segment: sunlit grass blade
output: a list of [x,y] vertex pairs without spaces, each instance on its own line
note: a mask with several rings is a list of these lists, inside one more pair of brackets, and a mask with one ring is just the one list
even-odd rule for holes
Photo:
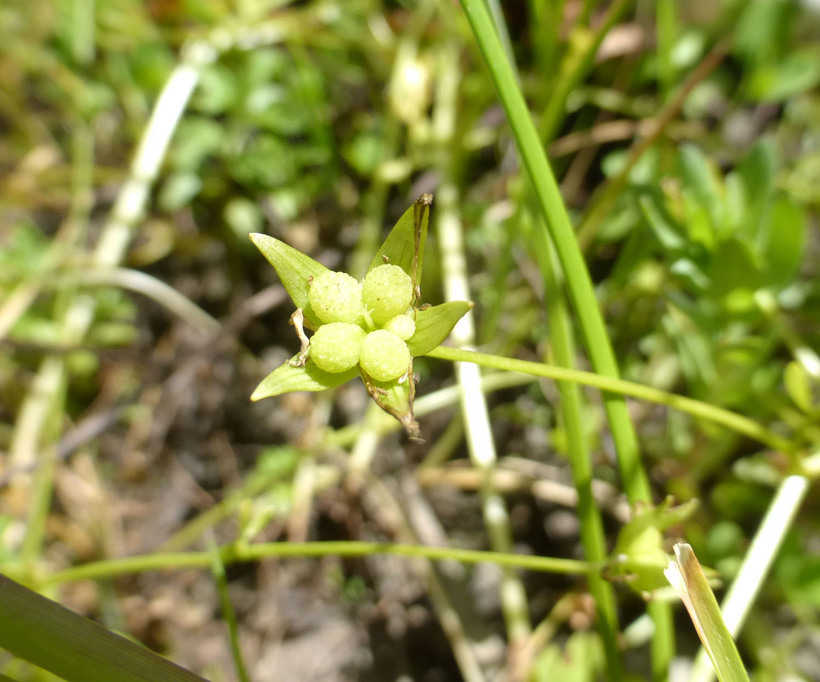
[[669,566],[664,572],[667,578],[685,605],[700,638],[712,662],[719,680],[723,682],[748,682],[749,679],[735,644],[723,620],[719,605],[708,583],[702,568],[690,545],[685,543],[679,543],[674,546],[675,559],[670,559]]

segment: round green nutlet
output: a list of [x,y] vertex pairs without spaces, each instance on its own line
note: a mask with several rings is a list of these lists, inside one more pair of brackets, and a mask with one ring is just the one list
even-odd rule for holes
[[356,279],[345,273],[331,271],[327,271],[316,277],[311,281],[308,298],[312,308],[316,315],[322,322],[329,323],[338,322],[355,323],[361,319],[363,310],[362,303],[362,286]]
[[388,382],[399,378],[407,372],[411,361],[411,357],[407,344],[392,332],[382,329],[367,334],[362,344],[359,363],[362,370],[377,381]]
[[406,311],[412,301],[413,293],[413,287],[411,278],[400,266],[385,264],[377,267],[368,272],[362,284],[362,302],[369,311],[373,322],[379,325]]
[[320,369],[332,373],[340,373],[355,367],[359,361],[363,341],[365,337],[365,331],[356,324],[337,322],[333,322],[319,327],[310,340],[309,356]]
[[393,333],[401,339],[406,341],[412,337],[415,332],[415,321],[408,315],[401,314],[392,318],[383,324],[382,328]]

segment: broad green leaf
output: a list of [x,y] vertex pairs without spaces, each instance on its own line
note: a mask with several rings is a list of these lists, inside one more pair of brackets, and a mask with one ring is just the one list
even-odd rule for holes
[[787,547],[786,553],[777,560],[776,569],[777,584],[781,586],[787,597],[788,602],[797,607],[809,609],[820,609],[820,556],[809,552],[796,537],[793,541],[793,547]]
[[720,243],[715,250],[712,261],[706,273],[712,282],[712,293],[715,297],[722,298],[738,288],[753,290],[765,284],[765,279],[762,274],[758,260],[748,244],[740,239],[733,238]]
[[795,361],[791,361],[786,367],[784,374],[784,382],[787,392],[796,406],[805,412],[810,412],[812,408],[812,390],[809,376],[803,365]]
[[209,118],[201,117],[191,114],[180,121],[173,141],[171,155],[176,172],[186,171],[198,175],[202,172],[201,166],[210,155],[218,155],[225,141],[225,134],[224,125]]
[[226,222],[237,236],[244,239],[246,235],[253,233],[257,230],[262,228],[264,221],[264,216],[260,208],[257,203],[243,196],[238,196],[231,199],[225,207],[223,214]]
[[762,254],[766,249],[768,207],[772,197],[772,189],[774,181],[775,161],[774,145],[767,141],[763,141],[756,144],[736,167],[726,178],[727,188],[740,184],[741,189],[732,191],[743,196],[734,198],[734,205],[727,202],[727,208],[732,212],[733,223],[736,228],[734,235],[748,245],[756,255]]
[[407,343],[411,353],[414,357],[425,354],[440,345],[450,333],[456,324],[473,306],[472,302],[453,301],[418,311],[415,318],[416,330]]
[[[685,145],[680,149],[678,160],[680,165],[681,175],[684,181],[684,193],[690,195],[692,202],[689,207],[690,211],[699,214],[702,210],[708,217],[708,222],[712,232],[717,236],[721,236],[723,224],[722,187],[715,168],[703,152],[693,145]],[[707,233],[704,227],[700,227],[692,236],[709,248]]]
[[745,3],[733,31],[733,52],[742,60],[752,65],[760,64],[776,59],[777,55],[785,52],[789,45],[791,31],[790,26],[796,7],[789,3],[766,0],[758,2]]
[[768,279],[773,285],[784,286],[788,285],[797,273],[803,259],[807,228],[806,215],[802,209],[787,199],[783,197],[772,202],[770,213],[768,243],[765,249],[765,258],[768,265]]
[[743,234],[747,226],[747,213],[750,203],[749,192],[744,180],[736,170],[727,174],[724,179],[725,191],[725,208],[729,225],[729,234]]
[[748,682],[749,679],[732,637],[725,624],[717,601],[709,585],[703,570],[690,545],[683,543],[674,545],[675,559],[669,561],[668,567],[664,572],[666,577],[685,605],[703,645],[711,660],[718,678],[722,682]]
[[710,286],[710,280],[703,271],[703,269],[690,258],[681,258],[671,263],[670,272],[685,282],[691,288],[704,292],[708,290]]
[[423,257],[426,240],[430,210],[433,199],[431,194],[422,194],[417,200],[401,217],[397,222],[371,262],[368,271],[387,262],[402,267],[412,278],[414,287],[419,286],[421,281]]
[[713,222],[707,209],[699,200],[691,189],[686,188],[681,191],[682,202],[685,209],[685,215],[683,222],[686,226],[691,250],[694,246],[701,252],[712,252],[718,240],[715,231]]
[[[287,362],[280,366],[263,379],[251,396],[251,400],[255,401],[293,391],[309,391],[314,392],[336,387],[356,377],[359,369],[354,368],[345,372],[337,373],[329,373],[320,369],[308,358],[304,366],[293,366]],[[298,355],[291,359],[296,361]]]
[[[320,322],[313,311],[309,304],[309,282],[312,277],[316,277],[328,271],[326,267],[294,248],[275,238],[259,233],[253,233],[248,236],[276,270],[284,286],[297,308],[301,308],[305,316],[313,325],[318,326]],[[311,390],[309,389],[291,389],[295,390]]]
[[649,194],[645,194],[639,198],[639,205],[642,213],[653,233],[665,250],[672,253],[682,253],[686,246],[686,241],[680,233],[679,227],[675,224],[659,202],[657,197]]
[[179,172],[172,175],[166,179],[159,193],[158,202],[163,211],[174,212],[189,204],[200,191],[202,186],[202,179],[195,173]]
[[744,191],[744,205],[742,209],[743,222],[740,226],[740,238],[750,245],[757,254],[765,245],[765,219],[767,206],[771,198],[776,163],[774,145],[767,141],[760,141],[753,147],[738,165],[734,173],[740,177]]
[[784,101],[800,93],[813,89],[820,81],[820,60],[816,49],[811,48],[787,55],[782,60],[761,65],[752,71],[747,83],[746,94],[751,98],[771,102],[777,102]]
[[604,651],[600,637],[596,632],[582,631],[573,632],[562,646],[553,643],[549,645],[539,654],[532,671],[530,679],[534,682],[545,682],[551,680],[559,680],[563,682],[588,682],[600,678],[604,667]]
[[662,317],[661,324],[664,331],[673,341],[680,366],[687,379],[693,386],[693,390],[702,393],[717,383],[718,377],[714,360],[714,349],[713,332],[709,318],[705,315],[698,315],[699,311],[690,299],[672,290],[669,294],[670,303],[667,314]]

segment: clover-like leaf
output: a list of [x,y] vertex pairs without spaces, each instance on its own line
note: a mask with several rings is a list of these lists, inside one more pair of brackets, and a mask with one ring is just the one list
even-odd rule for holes
[[386,263],[397,265],[404,269],[411,277],[414,289],[417,293],[421,281],[423,256],[427,233],[431,205],[434,198],[429,194],[422,194],[413,205],[401,216],[372,260],[368,271]]
[[305,316],[314,326],[318,326],[321,322],[311,307],[309,300],[310,280],[330,271],[326,267],[305,254],[270,236],[258,233],[251,233],[250,238],[257,247],[276,270],[286,290],[297,308],[301,308]]
[[441,344],[450,333],[456,324],[473,306],[472,302],[452,301],[418,311],[415,317],[415,333],[407,342],[411,355],[415,357],[427,353]]
[[[310,391],[314,392],[337,387],[359,375],[356,367],[340,373],[330,373],[318,368],[309,357],[303,366],[296,366],[287,362],[277,368],[263,379],[251,396],[251,400],[255,401],[293,391]],[[291,362],[296,362],[299,356],[292,357]]]

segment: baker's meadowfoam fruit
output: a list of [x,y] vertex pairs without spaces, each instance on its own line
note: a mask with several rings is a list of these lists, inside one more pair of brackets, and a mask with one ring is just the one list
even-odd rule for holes
[[309,356],[320,369],[332,373],[341,373],[354,367],[359,363],[360,354],[365,336],[364,330],[356,324],[340,322],[332,322],[319,327],[310,340]]
[[308,298],[312,308],[316,315],[322,322],[329,323],[338,322],[355,323],[362,318],[362,286],[356,279],[345,273],[328,271],[314,278],[310,285]]
[[390,331],[397,335],[401,339],[406,341],[412,337],[415,332],[415,323],[412,317],[408,315],[402,314],[394,317],[389,320],[382,325],[383,329]]
[[410,276],[399,266],[387,264],[376,267],[368,272],[363,282],[361,292],[363,304],[367,309],[372,320],[376,325],[381,325],[397,315],[405,312],[410,305],[413,295],[413,286]]
[[359,362],[361,368],[364,372],[377,381],[388,382],[399,378],[406,373],[409,368],[411,357],[407,344],[395,334],[381,328],[366,335],[362,344]]

